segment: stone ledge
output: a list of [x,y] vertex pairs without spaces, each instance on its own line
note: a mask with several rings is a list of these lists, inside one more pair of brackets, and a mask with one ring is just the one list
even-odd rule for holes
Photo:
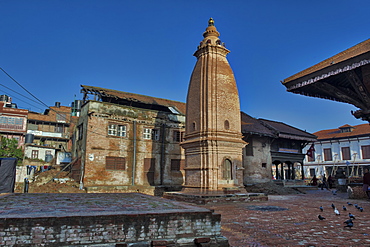
[[163,194],[163,198],[173,200],[180,201],[202,205],[213,203],[219,203],[238,202],[261,201],[268,201],[268,195],[264,193],[245,193],[225,194],[221,194],[217,193],[213,194],[212,193],[206,194],[193,194],[181,192],[166,192]]

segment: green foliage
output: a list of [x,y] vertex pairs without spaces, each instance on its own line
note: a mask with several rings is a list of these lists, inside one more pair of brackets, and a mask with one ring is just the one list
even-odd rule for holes
[[22,149],[23,148],[18,147],[18,142],[16,139],[12,138],[7,138],[3,136],[0,136],[0,157],[6,157],[17,158],[18,160],[19,161],[23,159],[24,153]]

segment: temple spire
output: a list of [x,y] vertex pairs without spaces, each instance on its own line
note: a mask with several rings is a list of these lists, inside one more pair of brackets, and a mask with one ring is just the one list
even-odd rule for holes
[[208,26],[214,26],[214,22],[213,18],[210,18],[208,22]]
[[246,143],[242,140],[239,97],[233,72],[226,58],[229,51],[224,47],[219,38],[219,33],[214,25],[212,17],[208,22],[208,26],[203,34],[203,39],[194,55],[198,58],[190,80],[186,105],[186,118],[185,141],[181,144],[185,151],[185,190],[197,192],[222,191],[226,188],[238,191],[243,187],[242,154],[243,148]]

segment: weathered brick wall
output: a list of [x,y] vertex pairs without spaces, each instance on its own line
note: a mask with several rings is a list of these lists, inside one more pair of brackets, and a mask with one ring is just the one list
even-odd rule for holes
[[[154,110],[150,110],[107,103],[91,101],[82,108],[80,123],[85,123],[87,131],[87,137],[82,141],[77,141],[76,150],[81,150],[74,156],[81,156],[84,164],[84,184],[88,189],[95,191],[103,186],[112,186],[113,191],[115,186],[129,186],[133,185],[138,186],[181,186],[183,183],[183,177],[180,171],[173,176],[171,168],[171,159],[184,159],[184,152],[181,148],[178,142],[174,142],[174,138],[173,134],[174,130],[183,130],[184,123],[180,121],[172,121],[167,113]],[[125,158],[125,170],[116,170],[106,169],[106,156],[121,157]],[[126,136],[122,137],[112,135],[108,135],[108,124],[126,125]],[[144,128],[153,129],[157,129],[159,134],[156,140],[143,138],[143,134]],[[150,176],[148,176],[148,167],[145,167],[145,160],[150,159],[154,160]],[[128,191],[140,191],[138,189]],[[80,151],[84,149],[84,153]]]
[[137,214],[129,215],[92,216],[60,217],[30,218],[0,218],[0,246],[60,246],[73,245],[71,246],[98,244],[112,244],[113,247],[116,243],[123,244],[143,242],[145,244],[139,246],[153,246],[154,241],[162,240],[174,244],[170,246],[183,246],[187,244],[192,244],[200,238],[205,239],[214,246],[227,246],[227,240],[220,235],[220,215],[209,213],[178,214],[174,213],[158,215],[154,214],[138,215]]

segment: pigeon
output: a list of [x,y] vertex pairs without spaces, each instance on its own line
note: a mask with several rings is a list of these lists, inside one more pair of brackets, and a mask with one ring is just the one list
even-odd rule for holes
[[327,218],[320,216],[322,215],[318,215],[318,219],[321,220],[323,220]]
[[353,228],[353,224],[354,225],[352,221],[350,222],[346,222],[348,223],[344,222],[346,223],[346,227],[345,225],[344,228],[347,227],[351,229],[352,226]]
[[352,222],[353,223],[352,219],[349,219],[344,222],[346,224]]
[[360,212],[363,212],[363,208],[361,207],[358,208]]
[[339,210],[335,208],[334,211],[334,212],[336,215],[340,215],[340,214]]
[[336,192],[337,194],[337,190],[334,191],[333,189],[332,193],[333,195],[337,195]]
[[343,210],[346,211],[348,209],[344,206],[343,205]]
[[323,211],[323,207],[321,206],[320,205],[320,210]]
[[347,202],[348,207],[349,206],[352,206],[353,204],[349,202]]
[[353,214],[349,213],[350,220],[351,219],[355,219],[355,216]]
[[358,208],[358,205],[356,204],[354,204],[355,208]]
[[334,210],[335,208],[335,206],[332,202],[331,206]]

